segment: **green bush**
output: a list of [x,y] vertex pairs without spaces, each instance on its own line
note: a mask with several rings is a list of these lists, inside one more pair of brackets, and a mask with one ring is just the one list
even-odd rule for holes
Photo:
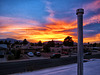
[[14,60],[15,59],[14,55],[8,55],[7,59],[10,60]]

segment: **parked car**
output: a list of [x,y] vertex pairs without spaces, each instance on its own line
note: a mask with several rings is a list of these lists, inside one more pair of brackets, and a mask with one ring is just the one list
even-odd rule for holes
[[35,52],[34,55],[39,56],[41,56],[41,53],[39,52]]
[[27,55],[31,57],[35,56],[34,55],[32,52],[28,52]]
[[91,60],[88,59],[83,59],[83,62],[87,62]]
[[85,55],[92,55],[92,53],[90,52],[86,52]]
[[66,52],[62,52],[62,54],[68,55],[70,53]]
[[57,53],[55,53],[51,55],[50,58],[60,58],[61,56],[61,54]]

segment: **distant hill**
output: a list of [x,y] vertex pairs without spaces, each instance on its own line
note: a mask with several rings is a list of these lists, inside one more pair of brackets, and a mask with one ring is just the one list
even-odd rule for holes
[[1,41],[5,42],[3,41],[7,40],[7,42],[11,41],[11,43],[15,43],[13,42],[18,41],[22,42],[22,40],[18,40],[10,38],[6,38],[8,39],[0,39],[0,41]]

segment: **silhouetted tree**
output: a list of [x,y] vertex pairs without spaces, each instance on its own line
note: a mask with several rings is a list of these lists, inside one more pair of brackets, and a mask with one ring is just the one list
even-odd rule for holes
[[13,48],[15,44],[13,43],[11,46],[11,48]]
[[23,41],[23,45],[24,43],[25,45],[29,43],[28,42],[25,38]]
[[93,47],[96,47],[97,43],[93,43]]
[[58,46],[56,47],[60,47],[60,44],[59,43],[55,44]]
[[15,41],[14,44],[20,44],[20,42],[19,41]]
[[88,46],[90,44],[88,41]]
[[100,47],[100,43],[97,43],[96,47]]
[[11,51],[14,55],[15,59],[19,59],[20,57],[21,51],[19,50],[11,50]]
[[9,46],[11,43],[11,41],[8,41]]
[[2,41],[0,41],[0,44],[4,44],[4,42]]
[[50,47],[54,47],[55,45],[54,41],[52,40],[53,41],[48,41],[48,43],[47,44],[43,46],[44,51],[46,52],[50,52]]
[[31,46],[34,46],[34,43],[30,43]]
[[64,39],[63,45],[64,44],[66,46],[73,46],[74,42],[73,43],[72,37],[68,36]]
[[40,40],[38,43],[38,46],[42,46],[42,42]]
[[47,47],[54,47],[55,45],[54,41],[52,40],[53,41],[48,41],[47,45],[49,46]]
[[6,41],[5,39],[4,44],[8,44],[7,39]]
[[50,52],[50,48],[47,44],[43,46],[44,52]]
[[20,50],[16,50],[15,55],[15,59],[19,59],[20,57],[21,51]]

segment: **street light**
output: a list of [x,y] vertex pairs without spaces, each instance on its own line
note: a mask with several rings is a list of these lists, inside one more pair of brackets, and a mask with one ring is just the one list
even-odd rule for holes
[[78,23],[77,21],[78,27],[78,51],[77,60],[78,64],[77,69],[77,75],[83,75],[83,19],[84,9],[80,8],[81,9],[77,9],[76,12]]

